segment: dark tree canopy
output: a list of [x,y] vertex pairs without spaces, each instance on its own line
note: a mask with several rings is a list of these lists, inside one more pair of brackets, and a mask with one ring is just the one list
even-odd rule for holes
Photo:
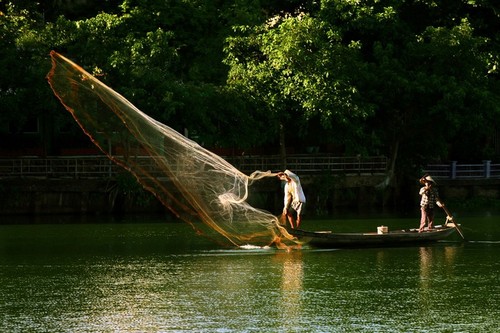
[[[339,0],[304,1],[214,0],[104,0],[32,2],[23,0],[0,4],[0,103],[2,124],[0,132],[5,138],[22,134],[34,119],[38,119],[42,134],[30,144],[42,144],[46,154],[57,154],[57,128],[72,128],[70,120],[60,110],[44,79],[49,67],[48,51],[54,49],[78,63],[128,99],[142,110],[181,132],[186,132],[208,147],[218,147],[278,154],[279,146],[301,152],[308,146],[321,146],[323,150],[343,154],[382,155],[397,158],[400,168],[419,165],[431,161],[495,159],[500,155],[498,134],[500,106],[499,99],[500,9],[496,2],[487,0],[427,1],[374,0],[359,2]],[[75,128],[74,139],[67,144],[74,144],[79,133]]]

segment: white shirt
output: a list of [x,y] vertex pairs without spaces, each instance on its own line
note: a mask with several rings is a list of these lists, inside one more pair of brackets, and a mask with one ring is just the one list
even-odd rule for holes
[[292,202],[301,202],[305,203],[306,199],[305,195],[301,186],[299,177],[295,174],[288,170],[286,170],[285,173],[291,180],[290,182],[286,182],[284,190],[284,205],[287,209]]

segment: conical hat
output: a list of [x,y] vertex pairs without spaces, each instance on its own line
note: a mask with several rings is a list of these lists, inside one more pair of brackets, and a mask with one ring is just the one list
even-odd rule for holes
[[431,182],[435,184],[436,184],[436,183],[430,175],[427,175],[424,179],[427,181]]

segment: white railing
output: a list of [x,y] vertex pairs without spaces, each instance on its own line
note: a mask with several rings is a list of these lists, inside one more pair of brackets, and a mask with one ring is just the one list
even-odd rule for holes
[[[122,169],[106,157],[107,156],[93,156],[55,157],[44,158],[30,157],[7,159],[0,159],[0,178],[112,178]],[[387,157],[338,157],[326,155],[292,155],[287,158],[287,168],[301,174],[337,173],[352,174],[384,174],[387,169]],[[280,171],[282,167],[279,156],[233,156],[224,158],[243,173],[250,173],[256,170],[268,171],[266,170]],[[146,156],[134,157],[134,163],[139,164],[144,170],[150,170],[154,175],[156,167],[153,158]]]
[[444,179],[479,179],[500,178],[500,164],[495,164],[488,160],[486,160],[479,164],[460,164],[455,161],[453,161],[448,164],[431,164],[427,165],[425,172],[429,173],[432,177]]
[[0,178],[6,178],[26,177],[39,178],[104,178],[113,176],[119,168],[105,156],[86,156],[84,157],[58,157],[42,158],[32,157],[9,159],[0,159]]
[[[111,178],[123,170],[105,156],[92,156],[56,157],[41,158],[35,157],[11,158],[0,158],[0,178]],[[341,174],[386,174],[388,165],[387,157],[344,157],[316,154],[309,155],[290,155],[287,159],[286,167],[301,175],[326,173]],[[448,164],[428,164],[424,171],[439,179],[488,179],[493,178],[500,179],[500,164],[485,161],[475,164],[461,164],[453,161]],[[248,174],[256,170],[268,171],[281,171],[281,161],[279,156],[273,155],[271,156],[232,156],[224,157],[227,161],[241,171]],[[134,158],[134,163],[138,164],[143,168],[154,173],[155,163],[151,157],[140,156]]]
[[[286,168],[301,174],[335,173],[358,174],[384,174],[387,170],[387,158],[382,156],[374,157],[342,157],[327,155],[292,155],[287,157],[286,162]],[[268,171],[266,170],[278,171],[282,169],[281,161],[280,157],[275,155],[269,156],[247,156],[223,157],[230,163],[243,172],[252,172],[256,170]]]

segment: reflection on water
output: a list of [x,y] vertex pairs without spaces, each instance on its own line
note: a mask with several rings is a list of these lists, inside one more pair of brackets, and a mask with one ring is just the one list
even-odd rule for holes
[[277,261],[282,264],[281,297],[281,308],[283,327],[286,331],[292,331],[301,326],[300,319],[303,311],[301,299],[303,295],[303,270],[302,251],[294,251],[296,252],[284,253],[277,253],[276,256]]
[[[183,224],[142,223],[138,224],[18,225],[0,225],[0,331],[5,332],[346,332],[496,332],[500,324],[499,247],[491,224],[478,231],[481,221],[475,220],[477,243],[444,243],[423,247],[336,250],[319,250],[312,248],[289,252],[268,248],[222,249],[200,237],[194,236],[190,227]],[[375,228],[381,221],[373,221]]]
[[420,268],[420,283],[419,302],[420,306],[418,310],[418,315],[426,322],[434,324],[439,321],[440,315],[440,311],[436,311],[435,305],[433,301],[435,298],[435,293],[440,289],[440,284],[447,284],[453,276],[452,270],[454,266],[454,258],[458,248],[455,246],[438,247],[434,246],[424,246],[419,248]]
[[419,247],[420,263],[420,288],[419,299],[420,307],[418,315],[422,318],[427,321],[432,315],[433,311],[432,306],[430,301],[431,297],[430,293],[432,293],[430,282],[430,278],[432,258],[432,247]]

